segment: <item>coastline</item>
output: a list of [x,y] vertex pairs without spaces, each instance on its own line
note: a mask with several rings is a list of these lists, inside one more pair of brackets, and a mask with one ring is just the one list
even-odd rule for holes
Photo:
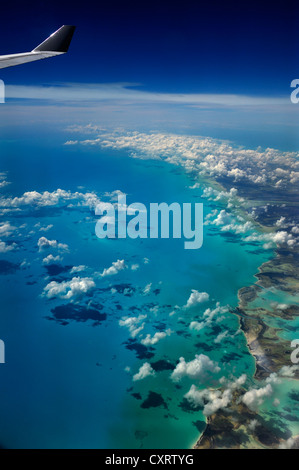
[[[299,304],[289,304],[286,309],[268,308],[267,302],[258,307],[254,305],[254,301],[265,291],[277,290],[292,296],[298,295],[299,289],[299,247],[290,247],[286,245],[280,246],[276,245],[272,257],[258,268],[258,272],[254,274],[256,283],[238,290],[238,306],[233,312],[239,319],[240,328],[245,335],[248,349],[255,362],[255,372],[252,379],[256,382],[261,382],[272,374],[277,374],[281,367],[292,365],[290,358],[291,352],[290,342],[280,337],[279,333],[283,328],[270,326],[267,322],[267,318],[275,319],[292,320],[299,316]],[[206,427],[192,448],[196,449],[219,448],[256,448],[260,449],[277,448],[291,437],[284,435],[277,437],[273,434],[269,435],[269,430],[260,415],[256,412],[251,410],[240,401],[240,394],[247,391],[242,388],[234,397],[226,412],[220,409],[214,414],[206,418]],[[294,214],[293,188],[285,192],[284,199],[274,200],[273,211],[271,215],[265,213],[258,216],[255,221],[261,235],[278,230],[277,221],[280,215],[280,208],[284,208],[283,214],[289,213],[298,225],[299,217]],[[245,191],[238,187],[239,194],[251,205],[269,204],[269,194],[266,194],[263,201],[257,201],[252,193],[252,198],[248,197]],[[214,181],[213,185],[210,179],[209,184],[218,190],[229,191],[231,187],[230,181]],[[243,431],[249,435],[249,441],[245,446],[236,438],[237,434]],[[259,427],[249,432],[250,422],[255,421],[259,417]],[[292,447],[299,448],[299,436],[291,436],[294,440]],[[246,216],[246,210],[240,207],[234,208]],[[299,370],[296,370],[293,378],[296,382],[299,378]],[[237,424],[242,415],[242,424]]]
[[[264,320],[266,312],[278,318],[293,319],[299,315],[299,306],[290,305],[287,309],[270,311],[263,308],[251,308],[250,304],[255,300],[263,289],[277,288],[277,279],[281,276],[285,280],[285,273],[282,268],[284,258],[280,259],[279,250],[275,250],[273,258],[260,266],[255,276],[258,280],[252,286],[241,288],[238,293],[239,303],[237,308],[233,313],[238,316],[240,323],[240,328],[245,334],[249,351],[255,360],[255,373],[253,378],[257,381],[261,381],[273,373],[277,373],[282,366],[290,365],[290,342],[281,338],[276,334],[282,329],[269,326]],[[260,423],[257,429],[252,429],[250,440],[245,447],[236,437],[243,427],[248,434],[248,428],[251,422],[257,418],[258,414],[239,401],[240,393],[236,393],[229,409],[229,413],[219,410],[211,416],[207,417],[207,426],[193,447],[195,449],[238,448],[277,448],[285,439],[270,435],[265,423]],[[292,269],[288,272],[291,282],[280,284],[280,289],[296,294],[299,286],[299,269],[288,259]],[[293,436],[294,442],[293,448],[299,448],[299,436]],[[299,371],[296,370],[293,380],[299,380]],[[241,425],[239,417],[242,416]],[[290,259],[295,260],[295,255]],[[237,414],[239,420],[235,419]],[[266,275],[270,272],[271,276]],[[261,415],[258,420],[261,421]],[[273,278],[274,282],[270,283]]]

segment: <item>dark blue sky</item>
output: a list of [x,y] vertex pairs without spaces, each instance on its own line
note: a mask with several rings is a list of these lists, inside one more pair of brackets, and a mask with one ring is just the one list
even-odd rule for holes
[[299,2],[280,1],[276,2],[255,1],[234,3],[229,1],[175,1],[171,3],[160,1],[81,1],[39,1],[25,2],[12,1],[1,4],[1,41],[0,54],[29,51],[62,24],[75,24],[77,28],[69,53],[65,56],[2,70],[0,76],[6,83],[25,84],[72,82],[98,83],[105,82],[133,82],[142,84],[145,90],[170,92],[227,93],[238,93],[256,95],[288,95],[291,80],[299,77]]

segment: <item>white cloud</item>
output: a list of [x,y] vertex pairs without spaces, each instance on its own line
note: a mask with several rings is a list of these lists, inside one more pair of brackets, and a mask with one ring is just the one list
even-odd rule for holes
[[171,375],[172,380],[176,382],[181,380],[185,376],[191,379],[195,379],[200,381],[210,373],[215,374],[220,371],[218,364],[213,361],[206,355],[201,354],[195,356],[195,359],[187,363],[182,356],[179,361]]
[[79,265],[77,266],[73,266],[71,270],[70,269],[70,274],[72,274],[85,271],[87,268],[87,266],[83,265]]
[[247,221],[243,224],[238,224],[232,223],[221,227],[221,231],[229,231],[233,232],[237,234],[243,234],[253,229],[253,224],[249,221]]
[[0,208],[5,208],[13,210],[25,208],[35,208],[59,206],[78,207],[85,206],[94,209],[100,201],[97,195],[93,193],[72,192],[66,190],[58,189],[52,192],[46,191],[41,193],[37,191],[31,191],[25,192],[21,197],[6,197],[2,196],[0,199]]
[[215,344],[219,344],[223,341],[222,340],[230,336],[228,331],[227,330],[223,332],[218,334],[214,341]]
[[25,259],[21,262],[20,267],[24,269],[29,268],[29,266],[32,264]]
[[279,378],[277,373],[274,372],[272,373],[266,378],[265,382],[268,384],[280,384],[281,382],[280,378]]
[[146,362],[140,368],[138,372],[133,377],[133,381],[136,381],[141,380],[149,376],[154,376],[155,374],[155,372],[150,364]]
[[227,382],[224,390],[220,390],[208,389],[198,390],[196,386],[193,384],[190,389],[185,396],[188,401],[195,406],[203,406],[203,413],[205,416],[209,416],[215,413],[220,409],[224,409],[229,406],[233,398],[233,391],[243,386],[247,378],[246,374],[240,375],[240,377],[229,382],[224,378],[220,379],[221,383]]
[[274,244],[278,245],[282,245],[286,244],[290,247],[292,247],[296,244],[296,240],[294,238],[292,234],[285,231],[277,231],[279,232],[275,232],[263,234],[254,233],[251,235],[245,238],[245,241],[251,242],[252,241],[264,241],[268,243],[265,243],[264,248],[266,249],[270,248],[274,246]]
[[248,425],[248,429],[252,431],[254,431],[259,424],[259,421],[257,419],[252,419],[249,423]]
[[44,289],[44,295],[49,298],[58,297],[64,299],[69,299],[81,297],[95,287],[94,281],[90,278],[73,277],[70,281],[61,281],[63,282],[51,281]]
[[46,226],[42,226],[40,222],[39,222],[34,225],[34,228],[36,228],[40,231],[42,231],[46,232],[50,230],[52,227],[53,229],[53,224],[49,224]]
[[206,323],[204,322],[192,321],[189,326],[190,329],[192,330],[199,331],[205,327],[206,325]]
[[[104,131],[94,131],[95,138],[81,141],[80,145],[98,145],[103,148],[107,147],[115,149],[129,149],[133,158],[159,159],[182,166],[188,172],[205,176],[223,177],[230,178],[231,183],[245,180],[252,184],[261,186],[266,184],[283,188],[299,179],[299,167],[298,154],[294,152],[283,152],[270,148],[264,150],[260,148],[254,149],[246,149],[242,147],[233,146],[230,142],[196,136],[191,136],[160,133],[149,134],[138,132],[126,132],[122,131],[110,132]],[[209,195],[206,191],[206,196],[216,198],[217,196],[226,198],[228,206],[242,203],[242,198],[238,198],[233,187],[234,192],[230,194],[215,190],[209,189]],[[281,168],[281,172],[276,172],[277,168]]]
[[265,398],[269,397],[273,394],[273,389],[270,383],[267,384],[267,385],[258,389],[252,389],[245,393],[242,398],[243,403],[245,403],[249,408],[253,410],[257,410],[258,406],[262,404]]
[[6,237],[11,235],[14,230],[16,230],[16,227],[12,226],[11,226],[9,221],[1,223],[0,224],[0,235],[1,237],[5,236]]
[[212,222],[211,223],[218,226],[219,225],[230,224],[232,219],[230,214],[225,211],[226,210],[221,210],[214,221]]
[[50,248],[54,248],[59,250],[62,251],[68,251],[68,246],[69,245],[60,243],[56,240],[50,240],[45,237],[40,237],[37,244],[39,248],[39,251]]
[[164,332],[157,332],[152,336],[149,334],[147,334],[145,338],[141,340],[141,343],[146,346],[150,346],[154,345],[159,341],[167,336],[169,336],[171,333],[171,329],[170,331],[169,329]]
[[286,223],[286,217],[281,216],[280,219],[277,220],[275,224],[278,227],[284,227]]
[[203,320],[200,322],[196,321],[192,321],[188,327],[192,330],[199,331],[204,328],[212,325],[212,324],[214,320],[217,322],[223,318],[222,315],[227,312],[228,312],[228,308],[226,307],[222,307],[218,301],[216,304],[216,308],[214,309],[209,309],[211,308],[206,309],[204,313],[203,314]]
[[6,177],[6,173],[2,172],[1,174],[0,172],[0,189],[1,189],[8,185],[9,184],[11,184],[5,179]]
[[289,449],[293,448],[296,443],[295,439],[291,437],[289,438],[285,441],[281,443],[280,444],[278,448],[281,449]]
[[126,268],[125,261],[123,260],[117,260],[116,262],[112,262],[112,264],[109,268],[105,268],[102,273],[101,276],[103,277],[108,276],[115,275]]
[[[267,97],[258,97],[249,95],[206,93],[207,94],[193,93],[161,93],[146,91],[135,88],[139,85],[135,83],[98,83],[96,84],[69,83],[58,86],[6,85],[6,96],[9,98],[28,99],[57,100],[64,102],[90,102],[94,103],[99,102],[106,102],[111,100],[121,102],[148,103],[172,103],[196,106],[204,105],[213,107],[218,106],[228,106],[229,108],[237,106],[263,106],[284,105],[288,104],[287,98]],[[86,131],[90,132],[93,128],[89,127]],[[96,125],[93,129],[98,129]]]
[[52,256],[54,255],[50,254],[48,256],[43,259],[43,264],[45,264],[47,265],[61,262],[63,258],[61,256],[57,255],[58,256]]
[[195,306],[201,303],[205,302],[209,300],[209,294],[205,292],[200,292],[192,288],[191,293],[186,305],[185,304],[185,308],[190,308]]
[[283,366],[279,371],[279,376],[284,377],[293,377],[295,376],[297,371],[299,371],[299,365],[294,365],[290,366]]
[[131,266],[131,270],[134,271],[138,270],[139,269],[139,265],[137,262],[136,264],[132,264]]
[[247,375],[246,374],[242,374],[239,378],[233,378],[232,380],[226,379],[228,378],[223,377],[220,379],[220,383],[224,385],[226,389],[234,390],[238,389],[244,385],[247,379]]
[[[237,205],[241,205],[244,201],[244,199],[238,196],[238,191],[237,189],[233,187],[228,191],[220,191],[214,188],[210,187],[205,187],[203,191],[202,197],[206,198],[209,200],[215,201],[226,202],[228,207],[232,207]],[[210,215],[215,216],[217,213],[217,209],[211,212],[213,213]]]
[[5,242],[0,240],[0,253],[6,253],[13,250],[17,248],[17,245],[14,243],[10,244],[6,244]]
[[230,334],[228,330],[222,332],[218,334],[214,341],[215,344],[219,344],[221,343],[223,339],[228,338],[233,338],[237,335],[241,333],[242,331],[243,330],[239,329],[233,334]]
[[189,391],[185,394],[185,398],[189,401],[195,406],[203,406],[203,413],[205,416],[209,416],[215,413],[222,408],[226,408],[230,403],[232,399],[232,394],[231,390],[227,389],[222,392],[218,390],[210,390],[206,389],[199,391],[193,384]]
[[146,285],[143,290],[143,295],[148,295],[150,292],[152,287],[152,283],[150,283]]
[[133,338],[134,338],[143,330],[144,326],[144,322],[143,322],[147,317],[147,315],[141,314],[137,317],[123,317],[119,320],[119,324],[120,326],[124,326],[128,328],[132,337]]

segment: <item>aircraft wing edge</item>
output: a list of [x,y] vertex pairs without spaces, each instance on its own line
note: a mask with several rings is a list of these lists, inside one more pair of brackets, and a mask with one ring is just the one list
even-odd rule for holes
[[0,69],[14,66],[26,63],[43,59],[52,57],[63,54],[65,53],[60,52],[47,52],[41,53],[27,52],[29,53],[14,54],[2,56],[0,56]]
[[0,69],[14,66],[30,62],[52,57],[63,54],[67,52],[76,26],[64,25],[56,31],[38,46],[30,52],[16,54],[4,55],[0,56]]

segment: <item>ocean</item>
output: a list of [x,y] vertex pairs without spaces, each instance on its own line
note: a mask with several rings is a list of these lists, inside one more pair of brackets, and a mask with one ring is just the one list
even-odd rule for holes
[[[11,263],[8,268],[3,262],[0,288],[1,296],[0,337],[5,343],[6,363],[0,366],[0,445],[7,448],[191,448],[206,425],[202,410],[191,409],[184,397],[194,382],[199,389],[219,386],[220,377],[237,378],[246,373],[249,384],[253,382],[255,363],[248,350],[244,334],[239,331],[239,320],[233,312],[238,303],[237,292],[242,287],[252,285],[259,266],[270,258],[272,252],[244,242],[240,236],[229,236],[215,227],[204,226],[203,246],[197,250],[185,250],[181,239],[98,239],[95,234],[96,217],[93,210],[83,207],[43,207],[35,211],[3,214],[3,220],[17,228],[10,237],[19,247],[7,253],[1,253],[1,260]],[[50,135],[22,137],[0,141],[0,172],[6,172],[11,184],[2,189],[2,194],[20,197],[25,191],[52,192],[59,188],[73,192],[95,192],[104,199],[117,190],[127,193],[127,203],[139,202],[148,206],[152,202],[203,202],[205,215],[225,206],[202,197],[204,182],[195,189],[190,188],[194,183],[182,168],[160,161],[131,158],[126,151],[79,146],[63,146],[63,136],[57,132]],[[64,282],[72,277],[69,272],[73,266],[85,266],[84,276],[93,277],[118,260],[125,260],[127,267],[114,275],[95,278],[96,287],[85,296],[73,302],[58,297],[46,298],[44,288],[50,282]],[[207,355],[221,369],[196,381],[184,376],[178,383],[171,379],[171,373],[181,357],[190,362],[199,354]],[[41,235],[69,246],[57,268],[51,271],[42,261],[49,252],[39,252],[37,243]],[[143,316],[143,333],[153,336],[156,332],[169,331],[163,339],[148,347],[140,344],[120,322],[123,318]],[[206,310],[220,306],[224,308],[217,320],[199,330],[190,330],[190,321],[202,321]],[[209,294],[209,299],[190,308],[185,308],[192,289]],[[141,380],[132,379],[146,361],[155,372]],[[84,317],[88,309],[94,309],[104,315],[99,323]],[[75,320],[68,317],[75,305],[86,308]],[[63,305],[65,318],[54,317]],[[52,226],[46,233],[39,230],[38,223],[45,227]]]

